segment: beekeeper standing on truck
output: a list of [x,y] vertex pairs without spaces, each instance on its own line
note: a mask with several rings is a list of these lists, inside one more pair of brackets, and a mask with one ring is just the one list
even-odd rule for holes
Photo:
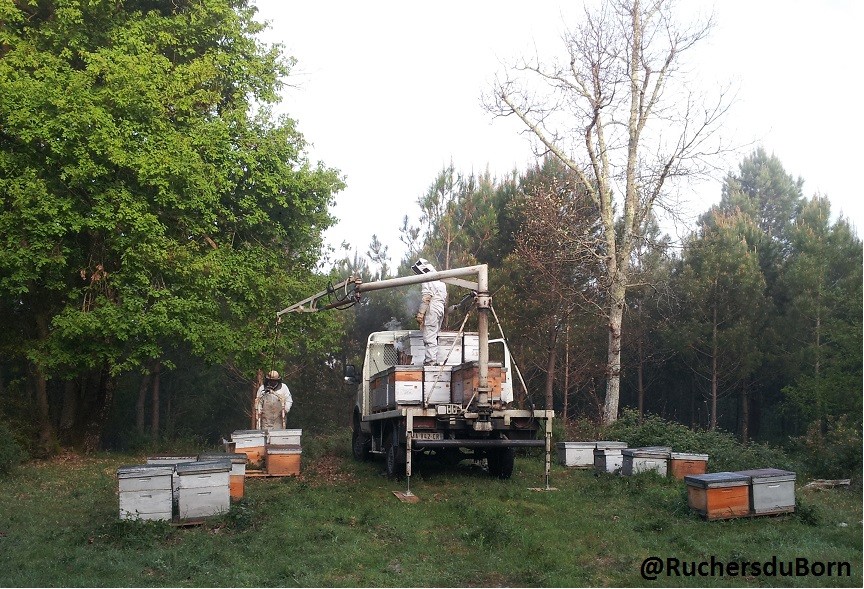
[[263,384],[259,387],[256,397],[257,425],[258,429],[269,430],[285,429],[286,417],[294,403],[287,385],[282,382],[280,374],[275,370],[271,370],[266,376]]
[[[447,298],[446,284],[439,280],[422,283],[421,291],[421,303],[416,316],[417,321],[421,328],[424,342],[424,365],[437,365],[438,347],[438,335],[443,322]],[[412,267],[412,271],[417,275],[435,272],[435,268],[425,258],[419,258]]]

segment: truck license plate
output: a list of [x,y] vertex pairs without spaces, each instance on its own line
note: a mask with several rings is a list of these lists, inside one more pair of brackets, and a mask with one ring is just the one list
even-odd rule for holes
[[416,440],[443,440],[443,434],[439,432],[414,432],[412,437]]

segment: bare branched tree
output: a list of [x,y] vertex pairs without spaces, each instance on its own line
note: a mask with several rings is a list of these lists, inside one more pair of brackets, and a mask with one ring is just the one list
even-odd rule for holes
[[538,58],[523,60],[494,82],[493,91],[483,99],[488,110],[497,116],[517,116],[533,138],[538,155],[555,154],[575,175],[578,183],[586,187],[596,209],[603,245],[604,302],[603,314],[608,323],[608,365],[603,420],[607,424],[617,419],[621,369],[621,328],[632,251],[654,206],[664,208],[670,181],[709,172],[713,157],[723,150],[718,132],[719,124],[729,105],[728,94],[721,90],[712,103],[689,88],[682,56],[708,35],[711,21],[684,29],[673,20],[671,0],[605,0],[598,9],[586,9],[583,23],[563,36],[568,59],[545,66]]

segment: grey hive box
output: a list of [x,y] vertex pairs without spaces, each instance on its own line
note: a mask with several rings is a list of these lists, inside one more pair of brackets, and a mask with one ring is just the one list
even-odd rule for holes
[[602,440],[596,442],[596,448],[593,453],[595,470],[599,472],[607,472],[611,473],[620,472],[623,465],[623,459],[622,450],[627,448],[627,442],[617,441]]
[[652,446],[652,447],[631,448],[622,450],[622,465],[621,474],[625,476],[630,476],[644,472],[653,471],[657,472],[660,476],[666,476],[668,467],[668,462],[671,451],[669,447]]
[[117,470],[119,497],[119,518],[126,520],[170,520],[172,516],[172,474],[175,468],[171,465],[136,465],[134,466],[122,466]]
[[560,442],[556,444],[558,460],[560,465],[573,468],[591,468],[594,464],[594,451],[596,448],[596,441],[586,441],[584,442]]
[[795,506],[795,490],[794,486],[796,478],[796,472],[770,468],[738,471],[734,474],[748,477],[750,484],[750,510],[752,514],[757,515],[788,513],[794,512]]
[[282,429],[280,430],[269,430],[267,433],[267,444],[278,445],[301,445],[302,429]]
[[179,517],[185,519],[211,516],[226,512],[230,509],[230,473],[233,465],[229,459],[179,464],[175,466],[179,481],[178,501]]
[[614,473],[620,471],[623,465],[623,457],[622,452],[623,448],[609,447],[600,448],[598,442],[598,448],[593,451],[594,461],[594,467],[596,471],[603,472]]

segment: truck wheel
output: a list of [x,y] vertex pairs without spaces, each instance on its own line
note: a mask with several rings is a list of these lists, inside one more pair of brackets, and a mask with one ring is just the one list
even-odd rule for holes
[[504,480],[511,478],[514,469],[515,455],[515,450],[512,448],[497,448],[489,451],[487,458],[488,469],[490,474],[494,477]]
[[364,461],[368,460],[371,447],[371,440],[362,431],[357,416],[355,415],[352,433],[352,453],[355,460],[360,461]]
[[388,478],[395,479],[401,477],[404,473],[406,458],[406,449],[394,441],[396,436],[391,433],[386,445],[385,451],[386,471]]

